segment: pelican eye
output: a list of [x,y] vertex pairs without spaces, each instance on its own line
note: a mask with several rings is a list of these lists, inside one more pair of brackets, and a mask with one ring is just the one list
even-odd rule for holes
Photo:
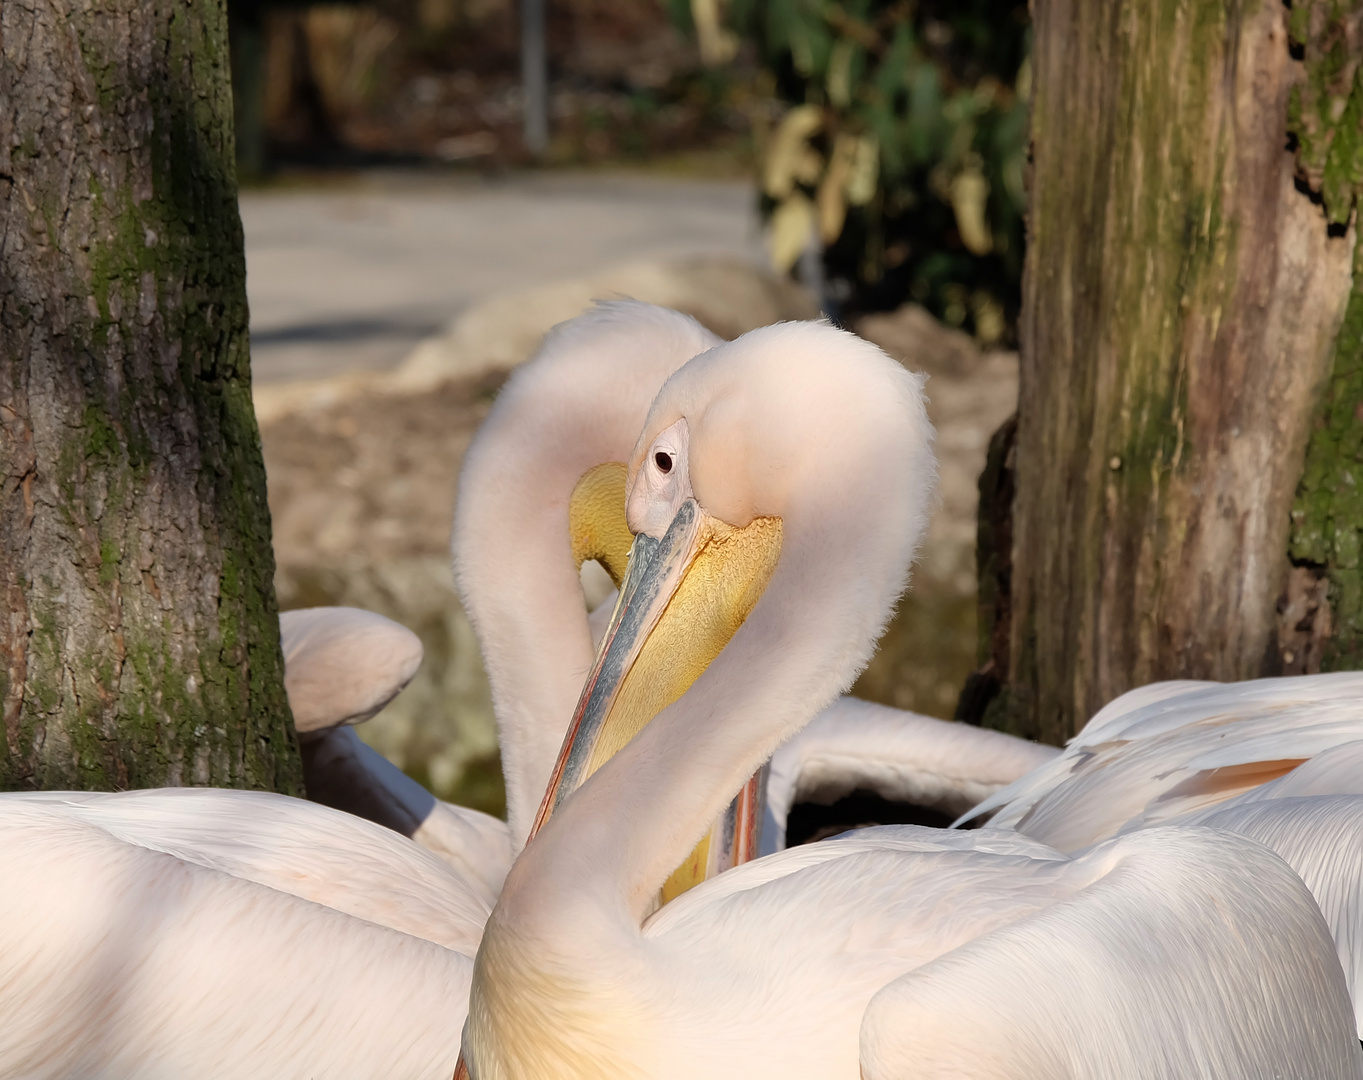
[[654,456],[654,460],[657,467],[664,474],[670,473],[673,467],[673,461],[671,455],[661,451],[657,451]]

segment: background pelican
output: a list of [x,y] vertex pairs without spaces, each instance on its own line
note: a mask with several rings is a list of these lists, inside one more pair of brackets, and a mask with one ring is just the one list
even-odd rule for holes
[[1355,1007],[1357,1031],[1363,1033],[1363,796],[1363,672],[1338,673],[1229,683],[1165,682],[1134,690],[1103,708],[1069,744],[1062,755],[982,802],[964,820],[992,814],[991,828],[1014,830],[1064,851],[1077,851],[1108,838],[1165,823],[1202,824],[1252,837],[1268,846],[1293,867],[1311,889],[1331,929]]
[[286,688],[299,737],[308,799],[374,821],[416,841],[449,864],[491,907],[510,861],[505,824],[479,811],[441,801],[360,740],[352,727],[373,716],[408,685],[424,655],[420,639],[405,627],[374,613],[340,606],[287,611],[280,618]]
[[[1238,797],[1290,773],[1325,750],[1363,738],[1363,672],[1342,672],[1231,683],[1169,681],[1133,690],[1108,704],[1071,740],[1061,755],[980,802],[962,821],[988,816],[992,826],[1016,829],[1068,852],[1134,828],[1175,820]],[[1343,793],[1362,791],[1355,783]]]
[[[461,873],[387,828],[320,806],[272,795],[210,790],[166,790],[117,794],[63,793],[0,796],[0,861],[8,888],[0,891],[0,1016],[0,1075],[122,1077],[194,1074],[206,1077],[369,1075],[449,1076],[457,1052],[471,963],[498,879],[480,864]],[[310,782],[318,794],[369,801],[363,812],[407,832],[429,796],[357,741],[348,725],[373,712],[407,680],[420,657],[416,642],[385,619],[332,609],[284,616],[289,688],[303,734]],[[579,668],[554,673],[579,680],[592,658],[574,559],[559,530],[550,566],[564,570],[564,593],[526,593],[550,605],[568,603],[567,629],[583,643]],[[658,316],[661,334],[690,332],[676,364],[706,342],[696,324],[670,313]],[[534,540],[520,553],[492,542],[484,550],[490,566],[516,570],[518,554],[536,568]],[[479,833],[481,815],[468,814],[476,839],[506,850],[504,825]],[[507,619],[544,617],[543,604]],[[430,823],[430,810],[414,832],[419,840]],[[563,511],[568,491],[547,512]],[[579,326],[557,339],[572,342]]]
[[[629,525],[638,534],[628,576],[555,773],[588,780],[571,795],[551,794],[546,824],[512,867],[479,949],[464,1044],[473,1080],[709,1076],[855,1077],[1234,1076],[1358,1077],[1363,1071],[1342,976],[1320,914],[1302,882],[1262,845],[1205,829],[1149,830],[1070,859],[1024,836],[887,828],[760,859],[702,884],[653,915],[659,886],[753,769],[850,682],[867,658],[903,584],[925,517],[934,469],[920,383],[872,347],[821,324],[795,324],[756,331],[690,362],[662,388],[630,463]],[[611,758],[599,752],[617,712],[647,712],[657,684],[695,680]],[[756,587],[761,597],[712,664],[696,662]]]

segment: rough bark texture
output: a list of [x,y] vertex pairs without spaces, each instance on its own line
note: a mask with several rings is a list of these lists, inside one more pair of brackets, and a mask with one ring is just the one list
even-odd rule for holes
[[197,783],[301,791],[301,769],[283,685],[264,474],[250,391],[242,238],[236,203],[225,12],[221,0],[6,0],[0,7],[0,603],[0,787],[102,789]]
[[1024,286],[1008,688],[991,706],[986,722],[1056,743],[1072,735],[1099,706],[1134,686],[1170,677],[1238,679],[1279,671],[1278,606],[1287,586],[1289,518],[1317,405],[1331,374],[1337,335],[1351,289],[1353,230],[1330,225],[1321,204],[1298,178],[1287,118],[1295,87],[1308,84],[1308,65],[1288,39],[1288,11],[1279,0],[1191,0],[1122,5],[1099,0],[1041,0],[1035,5],[1035,89],[1027,267]]
[[[967,677],[953,718],[979,725],[1009,680],[1010,648],[1013,507],[1015,496],[1017,421],[1015,413],[992,436],[979,483],[976,554],[977,564],[977,668]],[[1009,727],[1009,722],[995,710],[990,718],[996,726]]]
[[[1305,468],[1292,512],[1290,553],[1294,566],[1281,607],[1279,638],[1281,660],[1285,673],[1363,668],[1363,568],[1360,564],[1363,513],[1363,252],[1355,249],[1354,286],[1334,352],[1333,371],[1310,438]],[[1319,195],[1331,223],[1349,222],[1363,179],[1363,2],[1338,3],[1331,0],[1297,0],[1290,13],[1291,46],[1305,68],[1305,77],[1294,89],[1289,106],[1289,128],[1297,142],[1298,181]]]

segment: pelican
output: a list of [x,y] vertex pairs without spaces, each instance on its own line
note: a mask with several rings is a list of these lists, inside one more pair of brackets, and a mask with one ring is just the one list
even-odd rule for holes
[[[507,791],[507,822],[438,800],[361,742],[350,726],[371,717],[409,681],[421,658],[419,639],[387,619],[353,609],[321,608],[282,616],[287,685],[302,741],[309,798],[391,827],[433,851],[479,887],[490,905],[538,807],[595,644],[610,614],[613,595],[587,616],[578,570],[587,559],[598,559],[619,584],[633,538],[624,518],[624,463],[659,387],[685,360],[722,342],[692,318],[669,309],[633,301],[611,301],[557,327],[503,390],[467,453],[451,540],[456,576],[482,648],[492,688]],[[764,854],[784,847],[787,814],[796,800],[830,802],[856,788],[956,815],[1059,752],[1052,747],[843,697],[775,754],[767,782],[760,835]],[[709,874],[750,853],[727,851],[702,870]]]
[[[1288,775],[1320,753],[1363,738],[1363,672],[1342,672],[1230,683],[1168,680],[1128,692],[1101,709],[1054,759],[978,803],[959,823],[986,816],[994,827],[1017,829],[1063,851],[1072,851],[1132,829],[1172,821],[1241,797]],[[1363,793],[1363,789],[1332,772],[1335,791],[1312,790],[1311,794]]]
[[[611,301],[553,329],[534,358],[512,375],[464,458],[452,535],[456,580],[482,647],[493,696],[507,790],[508,853],[521,849],[542,797],[593,653],[594,632],[586,612],[578,570],[587,559],[598,558],[619,585],[633,538],[624,519],[625,466],[651,402],[665,380],[689,359],[722,343],[688,315],[636,301]],[[1059,752],[1011,736],[843,699],[775,755],[767,785],[762,850],[783,847],[787,812],[797,797],[829,801],[858,787],[957,814]],[[610,613],[610,599],[595,612],[596,637]]]
[[[935,470],[920,381],[869,345],[823,324],[788,324],[752,332],[687,362],[661,389],[628,464],[628,519],[636,538],[628,573],[552,775],[536,834],[511,868],[478,950],[463,1044],[472,1080],[777,1076],[794,1078],[1245,1076],[1249,1077],[1363,1077],[1345,984],[1328,931],[1308,889],[1276,855],[1247,838],[1201,828],[1148,829],[1070,857],[1021,834],[883,828],[757,859],[697,885],[658,911],[659,893],[673,868],[762,761],[846,688],[869,656],[905,580],[924,522]],[[612,745],[626,729],[638,732],[611,756]]]
[[[463,1021],[471,955],[487,912],[476,891],[443,862],[381,826],[298,800],[244,792],[190,791],[0,796],[0,861],[8,888],[0,891],[0,1016],[0,1074],[30,1076],[245,1076],[448,1075]],[[801,445],[818,460],[847,465],[863,464],[868,450],[904,455],[889,458],[916,480],[891,483],[886,499],[864,510],[864,534],[829,548],[835,533],[817,528],[820,497],[829,498],[827,475],[789,489],[772,505],[782,520],[763,513],[738,534],[720,528],[727,517],[742,518],[741,508],[709,497],[705,452],[725,409],[695,414],[694,466],[683,463],[679,474],[696,479],[697,504],[721,511],[707,535],[710,559],[685,567],[691,605],[708,598],[697,564],[717,571],[707,582],[739,586],[769,576],[746,622],[734,627],[732,615],[746,603],[751,590],[722,590],[719,620],[677,623],[686,603],[649,627],[644,645],[668,641],[667,628],[690,627],[675,643],[688,652],[732,637],[740,652],[725,647],[669,712],[694,721],[697,697],[727,689],[717,682],[749,642],[769,643],[773,625],[798,637],[799,627],[781,617],[806,604],[833,618],[816,621],[812,646],[773,654],[780,668],[799,676],[774,713],[760,704],[761,667],[738,679],[737,714],[712,714],[709,726],[726,744],[703,760],[686,753],[677,759],[683,784],[687,776],[714,787],[704,807],[667,799],[667,786],[648,787],[667,768],[641,751],[682,730],[667,722],[649,724],[627,745],[623,769],[608,762],[575,800],[557,803],[572,787],[572,770],[590,775],[602,747],[619,738],[610,715],[600,716],[603,693],[631,726],[656,703],[657,680],[614,686],[597,671],[550,797],[544,834],[525,853],[499,903],[494,946],[478,950],[480,972],[515,950],[518,908],[521,931],[545,932],[544,891],[534,880],[574,862],[573,849],[553,837],[586,837],[595,854],[604,842],[618,867],[642,853],[665,877],[771,746],[758,746],[753,720],[763,720],[767,745],[808,718],[864,660],[907,568],[932,466],[922,416],[886,436],[877,423],[894,418],[893,402],[869,401],[868,427],[829,451],[816,440]],[[1208,958],[1201,983],[1177,948],[1167,961],[1158,948],[1132,973],[1114,962],[1097,983],[1088,964],[1090,995],[1065,1023],[1107,1022],[1104,994],[1113,1010],[1128,1005],[1132,992],[1152,994],[1152,1026],[1171,1041],[1174,1072],[1223,1032],[1226,989],[1235,993],[1236,1047],[1211,1047],[1230,1068],[1250,1062],[1289,1076],[1356,1076],[1357,1047],[1340,1050],[1336,1031],[1343,984],[1324,926],[1303,885],[1258,844],[1187,828],[1168,846],[1157,829],[1114,842],[1102,854],[1071,861],[1025,837],[981,838],[898,829],[870,857],[888,868],[917,843],[918,853],[951,861],[964,848],[972,874],[982,863],[1005,900],[984,918],[997,924],[1012,913],[1014,936],[1040,933],[1049,952],[1063,945],[1090,961],[1095,947],[1115,948],[1171,926],[1194,933]],[[757,861],[684,896],[668,908],[675,921],[706,915],[706,904],[760,889],[769,898],[783,876],[795,878],[866,845],[864,837]],[[599,900],[617,886],[610,863],[592,859],[571,866],[572,884],[548,920],[571,937],[576,915],[587,915],[579,948],[608,946],[593,962],[610,963],[619,940],[602,940]],[[646,827],[662,822],[657,849],[627,820],[626,847],[610,851],[610,833],[620,814],[592,820],[589,810],[616,775],[643,797]],[[628,617],[670,564],[655,548],[649,559],[633,558],[625,598],[615,608],[603,658],[631,647]],[[887,962],[877,941],[863,936],[860,955],[892,978],[864,1013],[897,1017],[915,988],[892,976],[905,968],[903,951]],[[907,1052],[897,1024],[877,1023],[862,1056],[873,1078]],[[979,930],[970,912],[993,909],[988,887],[962,898],[959,874],[951,896],[936,898],[953,909],[948,922]],[[833,1044],[846,1032],[846,995],[860,996],[868,979],[858,973],[851,991],[831,990]],[[848,341],[826,327],[795,328],[792,345],[810,334],[839,361]],[[791,567],[811,569],[832,554],[835,572],[792,595]],[[1063,917],[1075,908],[1104,915],[1101,927],[1116,935],[1099,941]],[[917,384],[883,370],[880,389],[901,391],[912,418]],[[892,870],[910,911],[934,897]],[[956,1061],[954,1044],[927,1025],[915,1029],[939,1053]],[[914,957],[960,960],[940,934]],[[724,354],[736,358],[769,350],[773,340],[759,335]],[[780,445],[759,447],[774,471],[776,480],[789,465]],[[494,1076],[486,1054],[503,1044],[484,1036],[473,1068]],[[520,1031],[528,1046],[541,1045],[548,1013]],[[1009,1031],[999,1028],[985,1051],[1016,1054]],[[659,672],[657,647],[639,651],[637,673]],[[864,880],[858,867],[842,864],[829,876],[845,884]],[[620,911],[656,904],[656,883],[645,897],[628,895]],[[749,490],[769,498],[772,470],[743,473],[762,482]],[[950,969],[941,982],[946,1010],[957,1016]],[[855,348],[849,374],[854,388],[869,357]],[[495,979],[482,983],[483,1002],[515,985]],[[622,1017],[629,1018],[652,1009],[647,998],[630,998]],[[1020,977],[1016,954],[1012,963],[985,964],[995,975]],[[1016,1035],[1030,1030],[1023,1001],[1012,1015]],[[563,940],[551,935],[545,963],[563,957]],[[692,667],[664,664],[672,681],[697,674]],[[628,1053],[651,1028],[647,1023],[619,1044]],[[1187,885],[1183,907],[1169,899],[1170,883]],[[1071,934],[1045,934],[1046,920],[1058,917]],[[1054,980],[1070,981],[1071,971],[1058,963],[1047,970]],[[601,999],[583,997],[573,1006],[588,1016]],[[741,1029],[716,1039],[717,1047],[743,1042]],[[1127,1024],[1119,1032],[1139,1049],[1140,1033]],[[1203,926],[1213,908],[1235,919]],[[711,972],[709,989],[723,989],[722,967]],[[788,941],[768,958],[779,965],[792,944]],[[486,1025],[477,1017],[467,1027],[476,1040]],[[1271,908],[1272,933],[1264,933],[1260,915]],[[689,722],[680,749],[701,733]],[[638,550],[659,542],[645,529]],[[562,1030],[568,1037],[581,1028],[579,1016]],[[1246,871],[1254,878],[1250,895],[1241,887]],[[778,919],[763,929],[769,937],[782,928]],[[711,1004],[734,1002],[729,988]],[[704,1052],[712,1032],[697,1028]],[[627,916],[625,940],[639,935]],[[797,1003],[808,1017],[814,999]],[[732,969],[743,948],[723,961]],[[1246,961],[1246,940],[1258,950]]]
[[1363,672],[1337,673],[1229,683],[1168,681],[1133,690],[1105,706],[1066,747],[1064,754],[979,803],[962,821],[990,815],[990,827],[1016,831],[1068,853],[1158,824],[1201,824],[1246,835],[1265,844],[1286,861],[1309,886],[1329,924],[1355,1005],[1357,1031],[1363,1039],[1363,771]]
[[440,800],[359,739],[353,727],[373,717],[411,681],[424,657],[421,641],[412,631],[376,613],[345,607],[322,607],[284,612],[280,618],[286,688],[299,738],[308,799],[368,819],[407,836],[448,863],[491,909],[510,861],[505,824],[489,815]]
[[[124,793],[0,794],[0,957],[0,1074],[35,1078],[191,1075],[212,1077],[392,1075],[447,1078],[456,1064],[474,952],[500,880],[494,855],[481,862],[477,848],[459,853],[480,864],[465,874],[386,827],[324,806],[267,794],[209,790],[162,790]],[[346,722],[362,719],[404,684],[420,654],[380,621],[325,610],[284,616],[290,697],[299,711],[310,781],[324,794],[407,831],[425,803],[423,793],[356,740]],[[488,549],[493,565],[504,564],[507,547]],[[502,873],[512,855],[502,838]],[[357,667],[367,657],[388,670]]]
[[[474,952],[510,855],[505,823],[440,803],[356,739],[352,728],[400,690],[421,660],[419,640],[369,612],[322,610],[286,613],[281,621],[288,689],[300,729],[308,782],[315,797],[355,809],[382,824],[278,795],[210,790],[0,795],[0,957],[0,1074],[30,1077],[198,1075],[208,1077],[387,1075],[449,1077],[457,1055]],[[672,367],[711,342],[693,322],[654,311],[659,337],[682,334]],[[609,348],[609,317],[566,329],[552,340],[598,350]],[[572,555],[568,554],[568,632],[587,634]],[[493,566],[520,566],[495,544],[486,549]],[[568,669],[567,696],[592,659],[588,643],[577,672]],[[617,348],[638,350],[639,338],[621,327]],[[913,782],[933,784],[931,761]],[[395,834],[394,828],[424,843],[441,858]],[[649,378],[659,385],[668,373],[656,368]]]

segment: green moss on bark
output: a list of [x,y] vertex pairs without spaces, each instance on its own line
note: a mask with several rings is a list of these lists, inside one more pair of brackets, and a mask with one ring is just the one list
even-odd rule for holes
[[1289,552],[1294,563],[1320,568],[1327,578],[1331,628],[1322,648],[1321,670],[1345,670],[1363,667],[1363,563],[1359,560],[1363,537],[1363,246],[1355,251],[1354,286],[1335,350],[1333,369],[1308,445],[1306,464],[1292,511],[1292,527]]
[[[1313,425],[1305,465],[1292,510],[1289,555],[1296,565],[1309,567],[1326,577],[1329,622],[1319,657],[1322,671],[1363,668],[1363,566],[1359,565],[1363,527],[1363,251],[1355,247],[1352,294],[1334,349],[1332,370]],[[1290,14],[1290,35],[1304,67],[1304,78],[1293,90],[1289,108],[1289,130],[1295,142],[1298,180],[1321,199],[1330,221],[1339,228],[1353,216],[1363,184],[1363,3],[1334,0],[1298,0]]]
[[1304,78],[1293,89],[1289,100],[1288,127],[1297,143],[1297,174],[1323,199],[1329,221],[1339,226],[1348,222],[1363,178],[1363,66],[1363,3],[1337,0],[1298,0],[1290,8],[1289,35],[1303,62]]

